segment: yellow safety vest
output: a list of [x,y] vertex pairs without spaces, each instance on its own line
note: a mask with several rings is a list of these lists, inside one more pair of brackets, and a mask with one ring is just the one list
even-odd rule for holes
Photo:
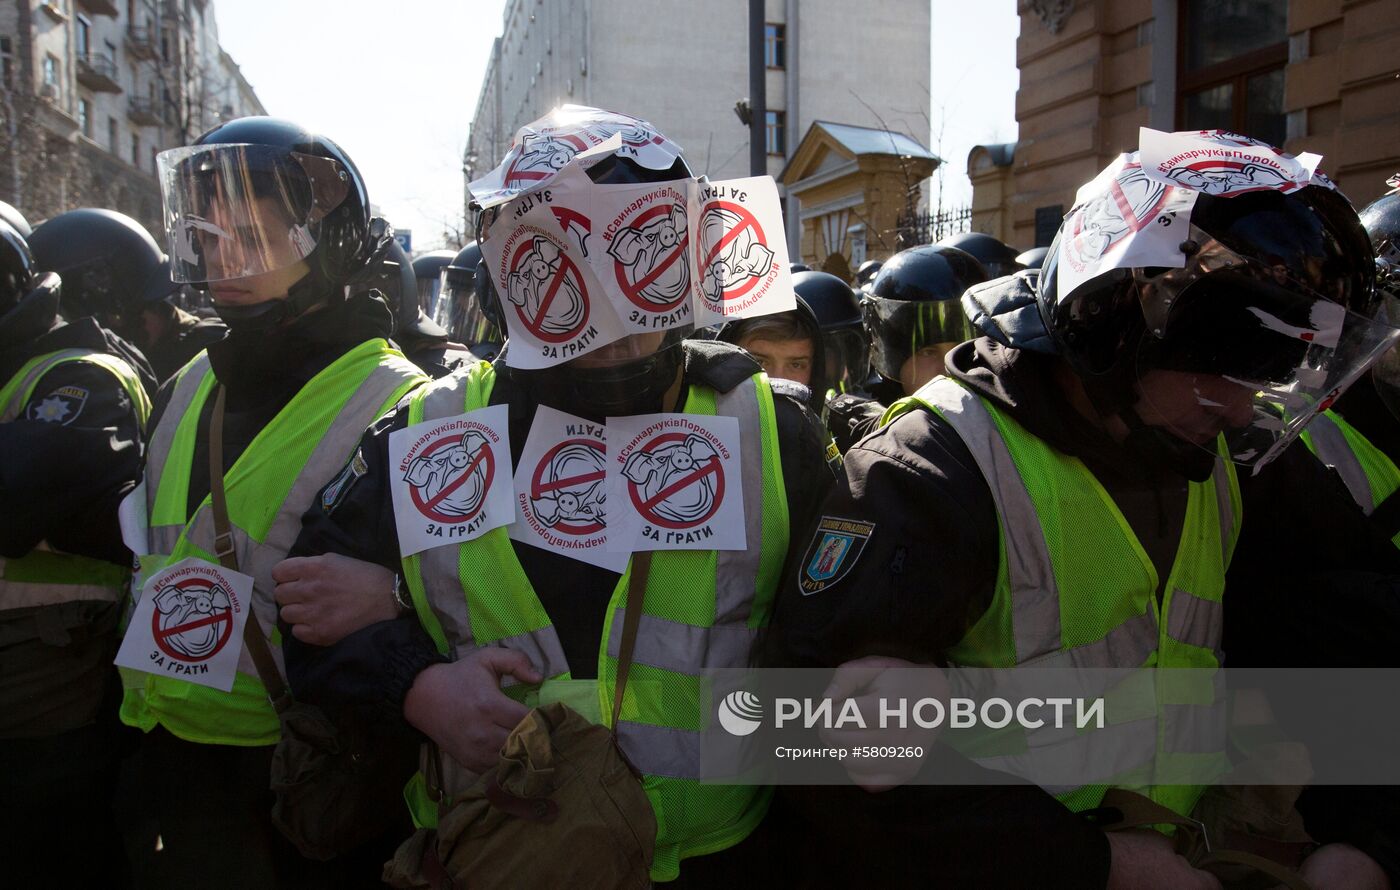
[[[743,453],[742,485],[748,548],[741,551],[659,551],[653,559],[618,732],[627,757],[640,771],[658,823],[652,878],[660,882],[677,878],[680,860],[729,848],[747,837],[764,817],[771,796],[768,788],[700,783],[699,743],[709,715],[703,674],[706,669],[745,667],[757,632],[766,625],[788,546],[789,524],[772,395],[765,376],[757,373],[726,394],[692,385],[682,410],[692,414],[733,416],[739,420]],[[488,645],[523,651],[546,679],[540,687],[511,689],[528,704],[564,698],[604,725],[609,723],[630,566],[614,589],[603,632],[596,681],[572,681],[559,639],[513,550],[505,526],[461,545],[436,548],[404,559],[404,573],[421,622],[442,653],[456,657]],[[409,425],[487,406],[495,374],[484,361],[420,390],[409,399]],[[427,798],[421,774],[407,792],[417,822],[436,824],[436,806]],[[464,789],[471,777],[446,756],[442,757],[447,797]]]
[[[1238,533],[1241,513],[1239,487],[1233,464],[1219,457],[1211,481],[1190,483],[1180,545],[1160,603],[1158,572],[1109,494],[1081,461],[1055,450],[995,406],[952,379],[940,376],[889,409],[883,423],[920,407],[936,412],[958,433],[977,462],[996,504],[1002,535],[995,592],[989,608],[947,655],[952,663],[968,667],[1219,668],[1225,575]],[[1107,726],[1075,741],[1082,753],[1087,742],[1103,753],[1094,762],[1115,767],[1108,774],[1141,777],[1123,753],[1156,749],[1156,756],[1181,760],[1195,756],[1218,763],[1219,752],[1185,753],[1168,750],[1174,721],[1184,727],[1199,716],[1200,699],[1172,701],[1184,688],[1175,686],[1157,703],[1161,709],[1152,719]],[[1190,812],[1204,787],[1133,781],[1088,785],[1056,795],[1075,811],[1097,807],[1109,785],[1134,788],[1184,816]],[[1138,733],[1160,734],[1144,747]],[[995,768],[1000,758],[988,757],[980,761]],[[1014,754],[1000,764],[1014,767]]]
[[[318,491],[347,461],[368,426],[427,378],[384,339],[371,339],[351,349],[311,379],[257,435],[225,475],[227,503],[239,570],[254,578],[253,609],[282,668],[271,569],[284,558],[301,530],[301,518]],[[140,558],[135,593],[159,569],[192,556],[216,563],[211,505],[207,495],[191,517],[187,513],[188,489],[201,411],[217,382],[204,352],[178,373],[171,399],[150,439],[146,472],[149,554]],[[177,679],[121,669],[126,687],[120,714],[124,723],[148,731],[158,724],[180,738],[199,743],[253,746],[275,744],[279,735],[278,722],[248,652],[243,652],[231,693]]]

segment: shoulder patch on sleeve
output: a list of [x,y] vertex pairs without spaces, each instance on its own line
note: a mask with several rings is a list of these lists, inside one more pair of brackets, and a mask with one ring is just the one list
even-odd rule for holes
[[323,489],[321,500],[323,511],[328,515],[332,514],[358,479],[367,473],[367,466],[361,450],[357,448],[353,457],[334,479]]
[[81,413],[89,396],[89,391],[81,386],[65,385],[53,391],[40,400],[31,403],[27,413],[28,419],[67,425],[77,418]]
[[875,527],[874,523],[859,520],[828,516],[822,516],[803,559],[803,568],[799,577],[799,585],[804,596],[814,594],[840,581],[858,561]]
[[806,404],[811,397],[811,391],[809,387],[798,382],[782,378],[775,378],[769,377],[769,384],[772,391],[775,395],[782,395],[801,403]]

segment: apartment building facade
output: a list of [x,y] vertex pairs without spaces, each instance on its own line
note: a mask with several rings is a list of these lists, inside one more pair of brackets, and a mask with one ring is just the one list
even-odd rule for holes
[[[463,164],[468,179],[492,168],[506,152],[516,130],[556,105],[570,103],[603,107],[648,119],[683,147],[693,171],[716,179],[749,176],[749,132],[735,113],[735,104],[749,95],[748,0],[714,0],[704,3],[664,0],[509,0],[486,70]],[[767,0],[765,14],[766,111],[765,126],[769,175],[779,176],[814,122],[823,121],[894,131],[925,145],[929,135],[930,3],[926,0],[885,0],[857,5],[838,0]],[[790,221],[801,215],[796,196],[785,196],[785,211]],[[800,226],[789,224],[790,252],[797,257]]]
[[968,172],[974,186],[974,227],[1021,248],[1048,244],[1077,189],[1120,153],[1137,147],[1139,126],[1166,130],[1223,128],[1279,144],[1292,153],[1310,151],[1324,155],[1323,168],[1359,208],[1386,191],[1385,179],[1400,170],[1400,3],[1395,0],[1018,0],[1021,28],[1016,51],[1021,84],[1015,104],[1020,140],[1013,145],[977,146],[968,157]]
[[15,205],[34,222],[80,206],[106,207],[132,215],[158,236],[160,229],[160,197],[155,175],[155,155],[163,149],[185,144],[220,121],[266,111],[232,59],[220,48],[212,0],[0,0],[0,172],[0,199]]

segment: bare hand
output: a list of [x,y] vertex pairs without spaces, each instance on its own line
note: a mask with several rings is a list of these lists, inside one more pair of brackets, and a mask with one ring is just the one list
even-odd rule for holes
[[[854,701],[867,728],[823,728],[819,734],[826,745],[843,748],[874,747],[904,749],[922,748],[925,755],[938,736],[938,730],[921,728],[913,719],[914,703],[923,698],[936,698],[947,703],[947,685],[942,673],[934,667],[885,656],[870,656],[846,662],[838,667],[823,696],[832,701],[833,714],[839,714],[847,699]],[[842,762],[847,773],[856,785],[869,792],[886,791],[911,781],[922,767],[923,757],[852,757]],[[881,699],[892,704],[903,700],[907,719],[903,728],[893,717],[882,729],[880,705]]]
[[281,618],[290,625],[293,636],[306,643],[321,646],[333,645],[350,634],[371,624],[397,617],[398,611],[393,599],[394,573],[379,565],[336,554],[285,559],[273,568],[272,577],[277,582],[274,595],[279,605]]
[[1111,868],[1106,890],[1222,890],[1222,885],[1216,877],[1209,873],[1195,868],[1182,856],[1175,852],[1172,840],[1151,829],[1131,829],[1107,833],[1111,854]]
[[543,678],[523,653],[499,647],[488,647],[472,653],[455,662],[434,665],[419,673],[405,700],[404,714],[407,721],[434,740],[441,749],[461,765],[477,773],[483,773],[496,763],[501,748],[510,731],[527,715],[529,709],[500,692],[500,678],[509,675],[524,683],[540,683]]
[[1322,845],[1303,861],[1300,872],[1314,890],[1391,890],[1391,883],[1385,873],[1371,857],[1357,848],[1341,843]]

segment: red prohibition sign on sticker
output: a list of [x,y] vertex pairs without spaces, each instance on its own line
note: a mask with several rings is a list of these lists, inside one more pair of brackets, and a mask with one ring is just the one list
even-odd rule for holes
[[550,210],[561,227],[567,231],[571,225],[576,225],[583,229],[585,233],[591,233],[591,220],[576,210],[559,206],[551,206]]
[[[565,250],[560,248],[557,259],[558,266],[545,286],[545,293],[533,318],[528,315],[523,306],[516,305],[515,310],[525,328],[537,339],[550,343],[563,343],[573,338],[587,326],[589,318],[589,307],[588,296],[580,272]],[[567,330],[557,333],[546,330],[545,326],[549,319],[549,310],[567,281],[576,289],[583,304],[579,322]],[[531,238],[520,244],[510,262],[511,274],[516,274],[523,264],[530,262],[528,258],[535,248],[535,239]]]
[[[592,485],[604,479],[606,474],[603,468],[604,445],[596,440],[577,438],[563,441],[548,450],[541,459],[534,471],[530,487],[530,497],[533,501],[548,496],[563,498],[565,494],[555,494],[580,486]],[[549,481],[543,479],[544,474],[549,470],[561,452],[573,446],[585,446],[597,452],[599,469]],[[593,534],[603,530],[606,525],[602,522],[572,522],[561,519],[555,522],[553,529],[567,534],[580,536]]]
[[[707,269],[719,254],[746,231],[752,230],[754,237],[761,246],[767,247],[766,237],[756,217],[741,205],[724,201],[716,201],[705,206],[700,215],[700,232],[704,231],[705,217],[713,211],[722,210],[732,213],[740,218],[740,224],[729,230],[709,249],[700,266],[701,270]],[[749,276],[743,284],[732,289],[724,288],[721,299],[725,302],[743,297],[764,279],[766,275]]]
[[[163,614],[159,609],[152,609],[152,631],[154,640],[159,650],[170,658],[187,663],[197,663],[207,661],[221,651],[231,636],[233,624],[233,613],[231,607],[206,614],[196,612],[199,616],[168,627],[162,627],[161,622]],[[202,654],[194,655],[181,651],[182,647],[170,638],[205,629],[212,628],[216,638],[211,647],[207,641],[208,632],[202,634],[206,639],[192,641],[200,651],[209,648]],[[193,589],[197,593],[204,593],[217,584],[212,578],[188,578],[173,585],[183,592]]]
[[504,178],[505,187],[514,188],[520,185],[537,182],[551,177],[576,154],[588,148],[588,143],[577,135],[565,134],[561,135],[538,135],[531,137],[520,155],[513,161]]
[[[650,497],[643,498],[636,483],[628,480],[628,492],[634,506],[645,520],[661,527],[676,530],[688,529],[706,522],[713,517],[723,502],[725,490],[725,478],[719,454],[715,454],[712,458],[679,478],[669,479],[663,487]],[[714,495],[706,511],[697,518],[681,522],[659,515],[658,508],[671,498],[701,483],[710,475],[715,476]],[[689,437],[682,432],[660,434],[641,449],[642,453],[650,455],[672,443],[684,441]]]
[[[489,443],[484,443],[470,460],[464,471],[430,498],[424,499],[417,486],[409,485],[410,496],[415,506],[425,517],[444,524],[459,524],[471,521],[483,509],[493,480],[495,465],[494,456]],[[455,515],[438,512],[438,506],[475,475],[479,466],[483,471],[483,483],[481,495],[476,505],[465,515]],[[442,449],[452,447],[460,442],[461,434],[449,433],[427,446],[420,457],[425,458]]]
[[[678,261],[683,261],[685,252],[689,245],[689,233],[685,232],[671,252],[665,256],[645,275],[635,283],[628,282],[624,271],[626,267],[615,259],[613,265],[616,279],[625,296],[640,309],[652,313],[663,313],[673,310],[689,298],[689,289],[683,287],[678,298],[666,303],[660,303],[646,299],[644,292],[650,287]],[[673,204],[661,203],[634,217],[628,224],[629,228],[640,228],[655,218],[671,216]]]

